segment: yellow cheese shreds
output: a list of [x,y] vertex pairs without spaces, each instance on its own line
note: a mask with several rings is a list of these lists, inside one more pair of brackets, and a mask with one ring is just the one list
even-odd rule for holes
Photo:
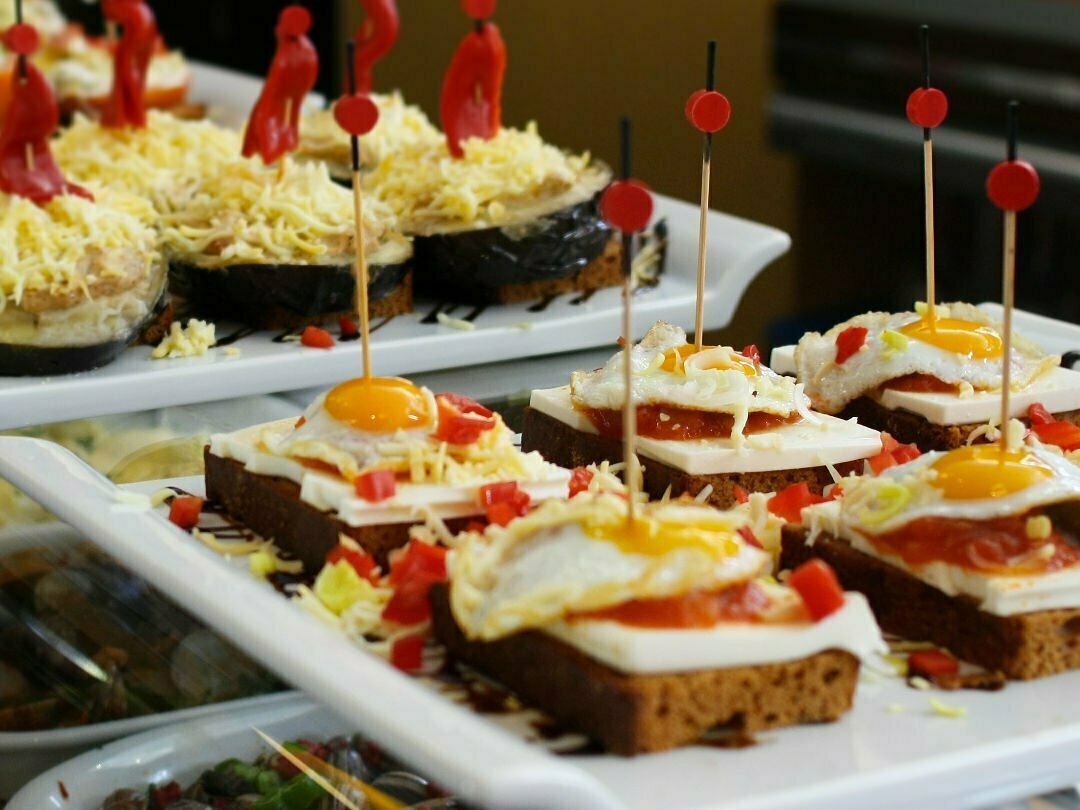
[[170,331],[156,348],[151,352],[151,359],[169,359],[202,356],[216,343],[216,325],[196,319],[190,319],[185,327],[181,327],[180,322],[174,321],[170,326]]
[[[237,158],[206,175],[192,198],[178,211],[162,216],[164,248],[168,254],[191,258],[201,266],[212,267],[248,262],[283,262],[299,264],[346,262],[353,251],[354,208],[353,193],[332,181],[325,164],[289,162],[285,176],[279,180],[277,167],[267,167],[255,159]],[[389,212],[372,199],[364,199],[365,248],[368,256],[392,235],[386,224]]]
[[121,189],[146,197],[158,213],[173,211],[193,192],[202,177],[216,173],[224,164],[235,161],[240,154],[241,142],[239,133],[205,121],[184,121],[164,112],[149,111],[148,128],[137,130],[110,130],[81,116],[53,142],[53,152],[62,169],[71,180],[86,184],[95,190],[100,188]]
[[[405,104],[400,92],[390,94],[376,94],[372,96],[380,112],[378,124],[371,132],[360,138],[361,159],[363,166],[374,167],[387,155],[405,146],[420,145],[436,145],[443,138],[419,107]],[[301,142],[298,154],[347,164],[351,164],[351,148],[349,136],[336,122],[331,108],[310,113],[302,119],[300,131]]]
[[464,157],[452,158],[444,139],[433,145],[422,143],[405,145],[387,157],[364,178],[364,188],[387,202],[398,216],[405,231],[421,233],[438,225],[501,225],[513,218],[514,211],[572,191],[584,183],[589,189],[586,198],[603,186],[608,172],[593,164],[589,154],[571,155],[543,141],[534,122],[524,130],[504,128],[491,140],[472,138],[464,143]]
[[87,287],[88,254],[133,246],[145,249],[149,263],[154,254],[154,233],[136,217],[107,205],[109,199],[103,196],[97,203],[72,195],[57,196],[43,208],[24,198],[0,194],[0,312],[11,302],[18,305],[27,290],[54,292],[75,287]]

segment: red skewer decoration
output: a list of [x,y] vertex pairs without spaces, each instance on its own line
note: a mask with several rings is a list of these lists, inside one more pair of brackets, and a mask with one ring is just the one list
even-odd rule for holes
[[634,235],[645,230],[653,214],[653,199],[647,185],[631,178],[631,122],[625,116],[621,121],[621,178],[611,183],[601,196],[600,211],[606,222],[622,233],[622,256],[624,279],[623,302],[623,351],[624,381],[623,432],[625,479],[628,492],[628,521],[632,523],[635,518],[636,495],[640,489],[638,460],[635,452],[636,436],[636,407],[633,396],[631,355],[633,344],[632,304],[633,296],[632,264],[634,249]]
[[[3,45],[18,55],[18,70],[12,81],[11,101],[0,134],[0,191],[27,198],[39,205],[44,205],[57,196],[70,193],[92,200],[93,196],[86,189],[66,181],[50,151],[49,142],[59,123],[59,112],[52,89],[42,72],[27,59],[38,48],[39,36],[32,26],[20,22],[3,32]],[[17,19],[21,19],[21,8],[17,7]]]
[[1038,173],[1028,161],[1017,160],[1017,132],[1018,102],[1010,100],[1007,110],[1007,158],[992,169],[986,181],[987,194],[992,203],[1003,211],[1003,332],[1002,395],[1000,421],[1000,446],[1003,453],[1009,451],[1008,424],[1010,413],[1012,322],[1015,296],[1016,221],[1017,213],[1028,208],[1037,200],[1041,186]]
[[502,127],[501,116],[502,91],[507,63],[506,49],[497,25],[487,20],[495,12],[495,0],[463,0],[464,11],[474,20],[474,29],[461,42],[451,61],[443,82],[440,105],[440,119],[447,138],[449,151],[456,157],[464,156],[462,143],[472,136],[490,140]]
[[337,101],[334,107],[334,119],[350,136],[352,159],[352,182],[354,202],[354,243],[356,254],[354,265],[354,273],[356,289],[356,304],[361,330],[363,372],[366,379],[371,379],[372,375],[370,352],[370,333],[368,303],[368,270],[365,252],[363,221],[363,203],[361,190],[359,137],[372,131],[379,121],[379,109],[364,91],[358,91],[356,45],[351,40],[347,44],[348,94]]
[[159,39],[159,34],[154,14],[144,0],[102,0],[102,10],[107,20],[111,23],[122,27],[122,34],[115,50],[113,86],[102,117],[103,126],[111,128],[131,127],[136,128],[145,128],[147,119],[145,97],[149,67]]
[[921,25],[920,32],[922,55],[923,85],[912,92],[907,101],[906,111],[909,121],[923,128],[923,136],[926,261],[926,288],[927,318],[932,328],[937,319],[936,306],[934,185],[932,130],[945,121],[948,110],[948,102],[944,92],[930,85],[929,48],[929,26]]
[[259,154],[266,166],[280,160],[280,173],[284,174],[285,160],[288,153],[296,150],[299,145],[299,122],[303,102],[314,86],[318,76],[319,62],[316,50],[306,35],[312,24],[311,14],[304,6],[291,5],[282,10],[275,30],[277,48],[261,93],[250,115],[242,150],[245,157]]
[[731,106],[726,96],[715,90],[716,40],[710,40],[707,49],[706,87],[693,93],[686,104],[685,111],[687,118],[694,127],[704,134],[699,225],[697,296],[696,303],[695,343],[698,351],[703,349],[704,304],[707,252],[707,231],[710,194],[712,138],[714,134],[724,128],[730,120]]
[[389,53],[398,39],[400,28],[399,16],[395,0],[359,0],[366,13],[366,17],[355,39],[355,55],[349,60],[353,66],[355,86],[355,93],[370,94],[373,88],[373,69],[375,64]]

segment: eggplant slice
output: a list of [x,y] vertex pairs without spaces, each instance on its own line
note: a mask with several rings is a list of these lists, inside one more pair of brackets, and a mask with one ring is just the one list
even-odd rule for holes
[[0,377],[11,376],[51,376],[71,374],[95,369],[111,363],[128,347],[138,342],[147,329],[171,313],[166,292],[162,292],[151,313],[137,326],[123,336],[108,342],[84,346],[64,347],[46,347],[18,344],[0,343]]
[[[193,314],[236,321],[261,329],[290,328],[308,324],[327,316],[354,311],[356,288],[352,265],[303,265],[241,264],[218,268],[205,268],[189,263],[174,260],[169,267],[170,286],[174,295],[184,300]],[[369,266],[368,297],[372,308],[395,295],[409,282],[410,262]],[[402,311],[411,310],[411,296]]]
[[446,301],[481,304],[503,301],[498,290],[510,286],[563,281],[579,273],[603,254],[614,233],[599,214],[597,197],[550,213],[526,224],[414,237],[414,268],[418,295]]

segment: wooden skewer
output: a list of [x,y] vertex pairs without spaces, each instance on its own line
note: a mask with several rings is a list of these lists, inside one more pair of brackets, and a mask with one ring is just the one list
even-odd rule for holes
[[926,273],[927,319],[932,330],[936,330],[937,319],[936,306],[935,245],[934,180],[932,139],[926,136],[923,143],[924,163],[925,212],[926,242]]
[[[708,224],[708,216],[710,200],[712,133],[707,131],[704,135],[699,220],[698,263],[695,326],[695,345],[698,352],[703,350],[704,306],[707,258]],[[715,86],[716,40],[709,40],[707,53],[706,90],[711,92]]]
[[363,204],[361,188],[361,174],[358,166],[354,166],[352,174],[354,205],[355,246],[356,254],[354,269],[356,288],[356,303],[361,332],[363,373],[366,380],[372,377],[372,367],[370,355],[370,336],[368,290],[368,270],[365,252],[365,244],[363,222]]
[[623,416],[623,433],[625,480],[627,489],[628,523],[635,523],[636,496],[638,491],[638,465],[635,451],[636,437],[636,408],[633,396],[632,350],[633,344],[632,310],[633,280],[630,270],[630,254],[632,250],[632,235],[623,234],[624,285],[623,332],[624,340],[623,353],[625,390]]
[[1009,436],[1007,428],[1010,416],[1012,320],[1014,304],[1015,284],[1016,228],[1016,211],[1004,211],[1003,261],[1003,333],[1002,386],[1000,428],[1001,433],[1000,446],[1003,454],[1009,451]]

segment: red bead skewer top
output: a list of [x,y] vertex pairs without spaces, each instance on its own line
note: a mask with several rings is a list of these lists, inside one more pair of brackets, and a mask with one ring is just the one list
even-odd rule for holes
[[274,163],[299,146],[299,122],[304,100],[313,88],[318,76],[319,62],[316,50],[306,35],[312,24],[311,13],[301,5],[290,5],[281,12],[275,32],[277,39],[277,49],[260,96],[253,109],[249,120],[242,151],[245,158],[259,154],[267,165]]
[[1022,211],[1029,207],[1037,200],[1041,186],[1039,175],[1035,169],[1029,162],[1020,160],[1008,160],[998,163],[989,173],[986,184],[987,195],[993,204],[1003,211]]
[[494,16],[496,10],[497,0],[462,0],[462,5],[464,13],[471,19],[476,20],[487,20]]
[[59,123],[59,113],[54,94],[43,73],[27,59],[38,47],[39,39],[36,29],[26,24],[16,24],[3,33],[3,45],[19,55],[20,71],[12,77],[12,97],[0,134],[0,191],[27,198],[39,205],[44,205],[57,196],[70,193],[92,200],[90,192],[65,180],[50,151],[49,142]]
[[652,216],[654,205],[652,195],[647,185],[640,181],[632,179],[620,179],[611,183],[603,193],[600,203],[600,213],[609,225],[625,234],[642,232],[646,229]]
[[724,128],[730,120],[731,114],[731,105],[726,96],[716,90],[701,89],[692,94],[688,100],[685,109],[687,119],[694,127],[706,134],[713,134]]
[[110,96],[102,116],[102,123],[105,127],[116,128],[128,127],[145,128],[147,120],[145,97],[149,67],[159,41],[159,33],[153,12],[143,0],[103,0],[102,9],[106,19],[122,26],[122,34],[115,51],[113,84]]
[[360,0],[367,16],[355,39],[356,44],[354,63],[357,93],[368,94],[373,90],[373,69],[375,64],[388,54],[398,39],[400,28],[400,22],[395,0]]
[[936,88],[930,87],[920,87],[913,91],[907,101],[906,110],[907,116],[910,122],[925,129],[932,129],[944,122],[948,111],[948,101],[944,92]]
[[362,136],[373,130],[379,121],[379,110],[377,106],[368,96],[361,93],[355,93],[341,97],[334,105],[334,117],[339,126],[352,136]]

